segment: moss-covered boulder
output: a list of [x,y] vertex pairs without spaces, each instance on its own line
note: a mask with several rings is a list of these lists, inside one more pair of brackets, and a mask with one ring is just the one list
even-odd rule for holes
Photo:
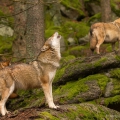
[[42,111],[38,112],[38,114],[40,118],[40,120],[49,120],[47,119],[52,120],[101,120],[105,119],[112,120],[119,120],[120,118],[120,113],[114,110],[112,110],[101,105],[92,104],[88,103],[82,103],[80,104],[75,104],[65,105],[61,105],[61,109],[58,111],[47,109],[43,109]]
[[63,67],[59,69],[54,80],[54,84],[64,84],[69,81],[78,80],[78,78],[82,78],[89,75],[98,73],[102,72],[107,69],[109,68],[109,69],[114,67],[118,67],[118,66],[120,63],[120,57],[113,52],[114,53],[111,53],[104,55],[105,54],[96,56],[88,57],[81,57],[74,59],[71,61],[66,63],[66,66]]
[[66,83],[66,84],[61,86],[57,89],[56,89],[54,93],[55,99],[57,99],[57,100],[60,104],[71,103],[78,103],[80,102],[93,100],[97,99],[105,94],[104,93],[104,92],[107,84],[109,80],[110,79],[106,76],[101,74],[94,74],[96,75],[92,75],[82,79],[77,80],[79,81],[74,81]]

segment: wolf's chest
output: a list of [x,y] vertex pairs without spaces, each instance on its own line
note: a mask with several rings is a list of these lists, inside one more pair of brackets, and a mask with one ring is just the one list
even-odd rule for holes
[[51,80],[55,77],[56,71],[57,70],[53,70],[55,71],[49,72],[49,80]]

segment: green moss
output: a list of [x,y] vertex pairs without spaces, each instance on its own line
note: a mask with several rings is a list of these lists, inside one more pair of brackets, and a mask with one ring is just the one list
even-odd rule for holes
[[[40,112],[40,117],[41,117],[46,120],[48,119],[49,120],[60,120],[60,119],[54,116],[48,112],[46,111],[42,112]],[[39,120],[41,120],[40,118]]]
[[[74,36],[73,37],[75,36],[76,37],[78,38],[83,37],[87,34],[88,34],[89,30],[89,27],[86,23],[82,22],[66,21],[62,29],[62,31],[63,29],[65,33],[72,33],[70,34]],[[67,30],[67,31],[66,32],[66,30]],[[73,33],[74,33],[75,34],[73,34]],[[68,35],[69,35],[69,34],[68,34]]]
[[[9,99],[10,104],[9,104],[8,108],[11,108],[12,110],[16,109],[15,110],[22,108],[23,109],[32,107],[36,107],[41,106],[44,102],[44,94],[42,88],[41,90],[39,89],[35,89],[33,90],[29,90],[23,91],[25,90],[20,90],[16,93],[21,97],[14,99]],[[18,103],[19,101],[19,105]]]
[[0,53],[11,53],[12,51],[12,43],[15,38],[14,36],[12,37],[4,36],[0,36]]
[[79,92],[84,92],[88,90],[88,86],[86,85],[84,79],[83,81],[79,80],[80,81],[72,82],[68,82],[67,84],[60,87],[56,90],[54,94],[56,95],[54,96],[60,96],[61,98],[60,97],[60,102],[63,103],[72,99],[74,99],[75,96],[79,94]]
[[72,55],[68,55],[70,56],[64,57],[62,58],[60,63],[61,65],[60,64],[61,68],[57,70],[54,80],[54,82],[56,82],[61,78],[65,71],[65,70],[68,66],[68,62],[72,60],[73,59],[74,59],[76,58]]
[[114,69],[110,71],[110,74],[112,78],[116,78],[120,79],[120,68],[116,68],[118,69]]
[[65,62],[69,62],[71,60],[75,59],[75,56],[71,55],[70,55],[66,57],[63,57],[61,61],[62,63]]
[[70,51],[81,50],[85,47],[83,46],[76,46],[72,48],[71,47]]
[[67,50],[62,53],[63,56],[74,55],[72,56],[79,57],[83,57],[87,55],[88,53],[89,55],[89,44],[85,44],[87,45],[82,45],[74,46],[70,48],[67,49]]
[[65,110],[61,112],[62,111],[58,111],[56,115],[56,112],[52,111],[48,111],[48,110],[44,112],[40,112],[40,119],[37,120],[44,120],[42,119],[46,120],[48,119],[49,120],[60,120],[64,119],[69,120],[75,120],[79,119],[84,120],[102,120],[103,118],[107,120],[111,119],[110,118],[110,115],[109,110],[105,109],[104,108],[104,107],[98,105],[86,103],[82,103],[84,104],[73,104],[68,106],[68,107],[66,106]]
[[104,58],[100,58],[102,59],[96,61],[94,64],[95,67],[97,67],[101,66],[101,63],[104,63],[107,59],[103,57]]
[[65,50],[67,51],[62,52],[62,57],[66,57],[70,55],[69,52],[69,50]]
[[120,0],[113,0],[109,1],[111,2],[111,7],[113,12],[118,16],[120,16],[120,12],[118,4],[119,4]]
[[54,80],[54,82],[57,82],[61,77],[64,73],[66,68],[67,67],[63,67],[63,68],[57,70]]
[[90,80],[96,80],[98,84],[102,91],[104,91],[109,80],[110,79],[106,76],[101,74],[97,74],[89,76],[85,79]]
[[[6,17],[8,16],[12,16],[9,14],[5,14],[4,11],[0,10],[0,16],[1,16],[3,20],[0,21],[0,24],[3,24],[9,26],[13,28],[13,27],[14,23],[13,25],[14,21],[14,17]],[[7,8],[6,11],[8,11]]]
[[88,22],[87,23],[88,25],[92,24],[90,23],[94,21],[97,19],[97,21],[100,21],[101,17],[101,13],[98,13],[89,18]]
[[68,8],[78,11],[80,15],[84,16],[84,14],[82,10],[80,1],[78,0],[74,1],[74,2],[71,0],[64,0],[60,2]]
[[120,95],[115,95],[117,96],[106,98],[105,97],[104,102],[106,106],[110,104],[115,104],[120,102]]
[[112,96],[119,95],[120,91],[120,80],[118,79],[114,79],[113,77],[112,82],[113,86],[113,90],[111,92]]
[[[99,86],[100,86],[100,87],[103,92],[105,88],[107,84],[107,83],[109,80],[105,75],[97,74],[96,75],[92,75],[82,79],[80,79],[77,81],[68,82],[66,85],[62,85],[62,86],[55,90],[54,95],[55,93],[55,96],[59,98],[60,96],[59,102],[63,104],[63,103],[67,103],[66,102],[71,100],[75,98],[76,96],[82,92],[85,92],[89,90],[89,86],[85,83],[88,81],[95,80],[97,81]],[[85,101],[81,98],[77,98],[78,101],[82,102]]]
[[116,60],[120,61],[120,56],[117,55],[115,56]]
[[[83,120],[102,120],[103,118],[107,120],[111,119],[110,118],[110,114],[108,109],[108,112],[106,108],[105,110],[104,107],[100,106],[93,104],[95,105],[91,104],[85,103],[84,104],[76,105],[76,109],[74,105],[73,109],[69,109],[67,113],[65,113],[69,120],[74,120],[78,118],[82,119]],[[109,116],[106,116],[107,115]]]

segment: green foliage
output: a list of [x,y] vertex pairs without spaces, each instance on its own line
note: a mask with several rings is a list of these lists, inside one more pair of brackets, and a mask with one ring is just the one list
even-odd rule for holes
[[[43,117],[43,120],[47,119],[46,120],[48,119],[49,120],[58,120],[60,119],[56,117],[49,113],[50,112],[45,111],[44,112],[40,112],[40,117]],[[41,118],[40,120],[42,120]]]
[[9,26],[13,28],[14,18],[12,17],[6,17],[11,15],[9,14],[5,14],[3,10],[2,12],[0,9],[0,16],[2,17],[2,21],[0,21],[0,24],[3,24]]
[[84,22],[76,22],[72,21],[69,21],[65,22],[65,23],[62,29],[63,33],[65,32],[65,33],[69,35],[70,34],[74,36],[72,37],[78,37],[76,38],[83,37],[89,32],[89,26],[86,26],[88,25]]
[[14,41],[15,37],[13,35],[12,37],[6,36],[0,36],[0,53],[11,53],[12,51],[12,42]]
[[87,21],[88,25],[91,25],[91,22],[94,22],[95,20],[100,21],[101,17],[101,13],[98,13],[89,18],[88,23]]
[[73,3],[73,0],[63,0],[60,2],[68,8],[75,10],[79,12],[79,14],[84,16],[84,12],[82,11],[81,4],[79,0],[75,0]]
[[89,46],[88,45],[84,46],[82,46],[78,45],[80,46],[76,46],[69,48],[67,49],[69,50],[64,51],[62,54],[62,56],[74,55],[76,57],[86,56],[83,54],[83,51],[88,49]]
[[111,7],[113,12],[118,16],[120,16],[120,12],[119,5],[118,5],[120,1],[120,0],[112,0],[110,1],[111,3]]

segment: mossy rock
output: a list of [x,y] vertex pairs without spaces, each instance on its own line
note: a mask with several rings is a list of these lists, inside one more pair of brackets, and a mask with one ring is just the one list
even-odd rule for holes
[[106,90],[105,97],[110,97],[115,96],[120,94],[120,80],[115,78],[109,78],[111,79],[109,83],[107,85]]
[[101,105],[99,105],[88,103],[80,103],[82,104],[77,104],[63,105],[59,106],[61,107],[61,110],[57,111],[48,109],[44,109],[37,114],[40,116],[40,120],[64,120],[62,119],[69,120],[104,120],[102,119],[111,120],[116,120],[120,119],[120,113],[114,110],[112,110]]
[[80,46],[75,46],[70,48],[62,53],[62,56],[73,55],[76,57],[79,57],[86,56],[88,52],[88,55],[90,51],[89,50],[89,46],[88,45],[84,46],[78,45]]
[[32,90],[24,90],[26,91],[22,90],[20,90],[16,93],[20,96],[17,98],[13,99],[9,99],[8,102],[8,109],[11,108],[9,109],[15,110],[28,108],[33,107],[39,107],[43,105],[44,103],[45,105],[45,99],[44,94],[42,89],[36,89]]
[[6,36],[0,36],[0,53],[12,53],[12,44],[15,38],[13,35],[12,37]]
[[[94,68],[95,72],[99,70],[100,70],[101,67],[104,62],[106,62],[107,59],[105,57],[101,57],[100,59],[90,62],[83,62],[85,61],[85,58],[81,57],[75,59],[71,62],[68,62],[65,67],[59,69],[59,71],[61,72],[57,72],[54,83],[59,84],[65,84],[66,82],[76,80],[80,77],[82,78],[88,75],[89,73],[89,75],[92,74],[92,68],[93,70]],[[61,73],[62,70],[62,74],[58,74]],[[89,59],[86,60],[87,61]],[[60,77],[57,77],[58,76]]]
[[112,70],[108,73],[110,73],[110,77],[120,79],[120,68],[117,68]]
[[104,105],[108,106],[110,104],[115,104],[120,103],[120,95],[116,95],[116,96],[106,98],[102,99],[104,100]]
[[[54,97],[55,95],[58,102],[62,104],[67,103],[71,103],[71,102],[73,103],[86,101],[96,99],[103,95],[107,84],[109,80],[109,78],[104,75],[100,74],[95,74],[97,75],[92,75],[82,79],[80,79],[77,81],[68,82],[67,84],[61,86],[57,89],[55,90],[54,95]],[[91,96],[93,97],[90,97]]]

